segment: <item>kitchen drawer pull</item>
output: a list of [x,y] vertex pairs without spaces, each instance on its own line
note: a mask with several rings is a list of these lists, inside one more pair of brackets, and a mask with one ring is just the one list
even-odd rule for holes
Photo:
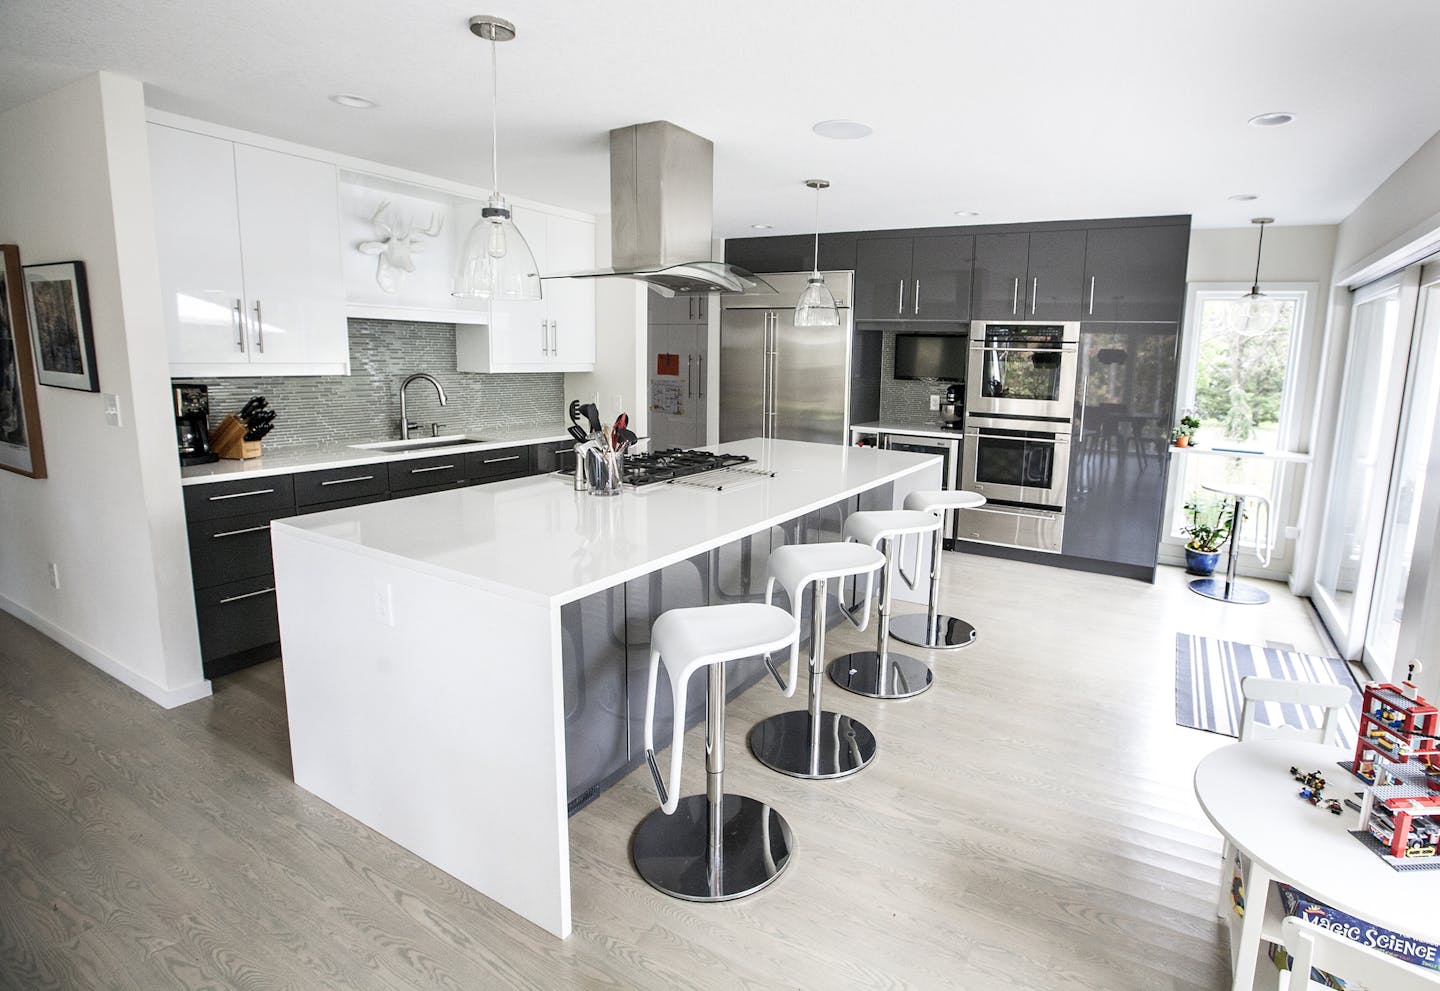
[[520,455],[514,455],[505,457],[490,459],[484,459],[482,463],[485,464],[503,463],[504,462],[515,461],[520,459]]
[[270,488],[264,489],[220,495],[208,497],[208,501],[217,501],[275,493],[276,489]]
[[410,469],[410,474],[424,473],[452,469],[456,467],[453,463],[443,465],[414,469]]
[[244,334],[244,328],[243,305],[241,298],[236,298],[234,303],[233,310],[235,322],[236,340],[236,349],[241,352],[245,351]]
[[246,599],[275,592],[275,588],[272,586],[260,590],[220,599],[218,604],[227,604]]
[[347,478],[321,481],[321,486],[328,486],[373,480],[375,476],[370,475],[358,476]]
[[234,530],[219,532],[212,534],[212,539],[216,539],[270,530],[269,524]]
[[262,354],[265,350],[263,340],[263,322],[261,306],[261,302],[257,299],[253,305],[256,324],[256,329],[257,351]]

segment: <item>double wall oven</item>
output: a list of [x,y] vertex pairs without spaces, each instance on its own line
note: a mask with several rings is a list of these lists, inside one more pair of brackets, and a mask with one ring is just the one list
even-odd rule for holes
[[971,324],[964,437],[966,442],[962,487],[986,496],[986,507],[960,511],[957,526],[960,538],[1055,553],[1061,550],[1070,457],[1071,424],[1077,377],[1079,322],[977,321]]

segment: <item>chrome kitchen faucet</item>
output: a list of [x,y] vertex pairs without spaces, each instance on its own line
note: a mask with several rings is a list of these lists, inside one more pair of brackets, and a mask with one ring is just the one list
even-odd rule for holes
[[409,440],[409,430],[419,425],[409,422],[406,401],[406,391],[409,385],[417,380],[424,380],[433,385],[437,393],[439,402],[442,406],[447,404],[446,394],[440,382],[432,375],[423,372],[410,375],[403,382],[400,388],[400,431],[402,440]]

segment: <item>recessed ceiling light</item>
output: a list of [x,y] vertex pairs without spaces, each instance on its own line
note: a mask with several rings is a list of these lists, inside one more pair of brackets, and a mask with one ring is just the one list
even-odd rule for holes
[[1247,193],[1237,193],[1229,196],[1228,199],[1232,201],[1241,202],[1252,201],[1258,198],[1257,194]]
[[333,102],[341,106],[353,109],[374,109],[378,104],[374,101],[358,95],[341,93],[332,95],[328,98]]
[[843,140],[864,138],[870,136],[873,132],[873,128],[865,124],[854,121],[837,119],[822,121],[813,126],[812,130],[818,135],[824,137]]
[[958,217],[969,217],[978,215],[978,211],[970,210],[962,210],[964,209],[954,211],[954,215]]
[[757,223],[751,225],[751,228],[757,230],[768,230],[773,229],[773,225],[765,223]]
[[1294,115],[1287,112],[1268,112],[1250,118],[1248,122],[1251,126],[1269,127],[1287,124],[1294,120]]

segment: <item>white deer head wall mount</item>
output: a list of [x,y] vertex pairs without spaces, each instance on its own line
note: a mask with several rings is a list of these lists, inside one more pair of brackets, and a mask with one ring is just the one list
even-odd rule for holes
[[423,251],[427,240],[436,237],[442,231],[444,218],[438,213],[432,212],[429,224],[424,230],[417,230],[413,222],[402,222],[394,211],[389,212],[390,201],[381,201],[371,220],[377,235],[376,239],[360,242],[357,247],[362,254],[377,256],[376,282],[382,291],[391,294],[399,293],[406,274],[415,271],[414,255]]

